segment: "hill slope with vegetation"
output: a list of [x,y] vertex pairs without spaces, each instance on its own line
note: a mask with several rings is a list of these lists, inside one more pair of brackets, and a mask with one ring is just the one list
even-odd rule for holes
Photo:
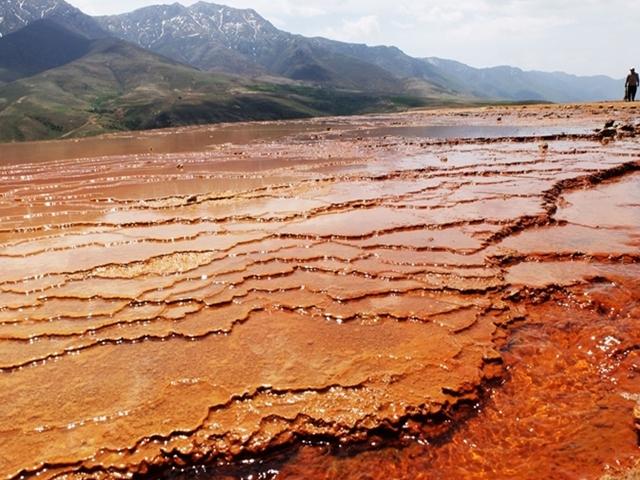
[[[0,141],[47,139],[74,136],[83,136],[122,130],[135,130],[227,121],[283,119],[325,115],[352,114],[374,111],[391,110],[422,104],[422,100],[404,96],[375,94],[353,90],[331,89],[292,83],[270,83],[254,81],[233,76],[200,71],[120,40],[112,39],[90,40],[75,53],[49,60],[59,65],[28,77],[21,62],[5,61],[4,74],[23,77],[0,87]],[[46,29],[54,46],[74,37],[74,33],[61,27],[40,22],[29,27],[30,31],[17,33],[0,39],[0,52],[6,46],[11,48],[17,58],[21,58],[20,52],[32,52],[34,46],[31,41],[39,38],[38,32]],[[40,63],[34,55],[30,67]]]

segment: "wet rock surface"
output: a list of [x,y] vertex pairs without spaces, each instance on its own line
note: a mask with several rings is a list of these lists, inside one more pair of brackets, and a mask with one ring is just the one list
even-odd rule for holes
[[[65,142],[0,146],[0,477],[5,478],[396,478],[595,478],[627,471],[639,458],[637,430],[640,383],[640,147],[632,131],[638,123],[636,107],[618,104],[495,108],[204,128]],[[613,136],[594,131],[614,117]]]

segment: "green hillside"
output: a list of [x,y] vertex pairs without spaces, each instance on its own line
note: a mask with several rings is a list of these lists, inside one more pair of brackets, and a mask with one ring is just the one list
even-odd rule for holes
[[64,65],[0,86],[0,141],[17,141],[93,135],[112,131],[145,129],[229,121],[282,119],[334,114],[353,114],[371,111],[392,110],[423,104],[420,99],[307,86],[303,84],[282,84],[258,82],[233,76],[203,72],[119,40],[91,40],[88,53]]

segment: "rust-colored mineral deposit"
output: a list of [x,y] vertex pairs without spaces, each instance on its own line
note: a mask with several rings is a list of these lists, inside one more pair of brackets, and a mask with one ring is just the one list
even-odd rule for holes
[[[506,107],[194,128],[78,140],[0,146],[0,479],[248,478],[495,479],[591,479],[627,474],[639,462],[640,382],[640,151],[638,113],[633,106],[601,105]],[[606,143],[595,130],[611,118],[625,127]]]

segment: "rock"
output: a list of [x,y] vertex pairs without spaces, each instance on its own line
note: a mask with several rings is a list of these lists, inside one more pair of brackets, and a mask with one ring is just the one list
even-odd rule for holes
[[606,128],[600,132],[599,135],[603,138],[611,138],[616,136],[618,131],[614,128]]
[[615,120],[610,120],[605,123],[604,129],[608,129],[613,127],[615,123]]
[[618,134],[625,137],[635,137],[636,135],[636,127],[632,124],[625,124],[623,125],[618,127]]

